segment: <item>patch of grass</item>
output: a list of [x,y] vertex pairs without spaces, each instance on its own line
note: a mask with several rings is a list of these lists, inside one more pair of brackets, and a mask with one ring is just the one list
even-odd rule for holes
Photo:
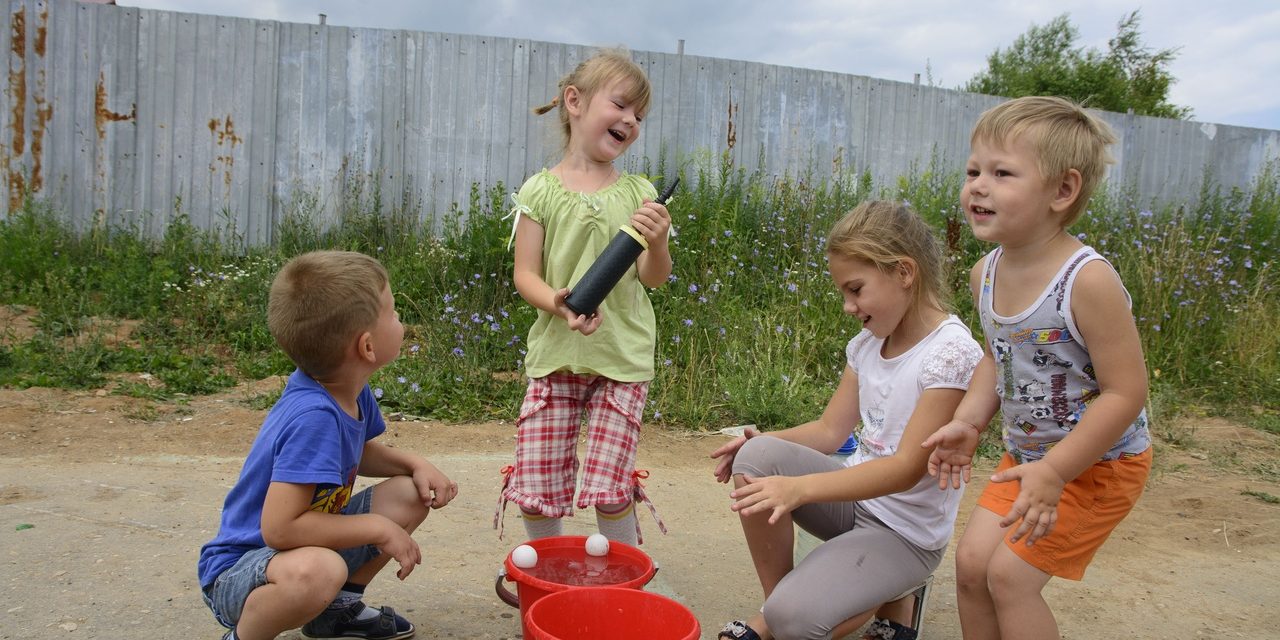
[[271,408],[279,399],[282,395],[284,389],[283,385],[278,388],[267,392],[257,393],[253,394],[244,400],[244,404],[249,407],[256,410],[266,410]]
[[1265,492],[1248,490],[1243,490],[1241,494],[1259,499],[1260,500],[1269,504],[1280,504],[1280,498],[1271,494]]
[[1196,435],[1195,422],[1178,419],[1180,412],[1184,413],[1190,409],[1186,404],[1179,405],[1180,395],[1177,389],[1160,380],[1152,380],[1150,387],[1147,409],[1151,432],[1165,443],[1184,449],[1194,447],[1196,443]]
[[1274,434],[1280,435],[1280,413],[1272,412],[1270,413],[1265,413],[1253,416],[1247,420],[1249,425],[1259,430]]
[[77,345],[41,334],[28,341],[15,345],[9,350],[10,356],[6,358],[7,364],[0,366],[0,385],[20,387],[54,387],[76,389],[98,388],[106,382],[105,372],[110,371],[111,355],[101,341],[93,340]]
[[1248,470],[1251,475],[1272,480],[1280,480],[1280,462],[1273,460],[1268,460],[1253,464]]
[[159,416],[159,409],[155,403],[148,401],[135,403],[123,414],[126,418],[142,422],[155,422]]

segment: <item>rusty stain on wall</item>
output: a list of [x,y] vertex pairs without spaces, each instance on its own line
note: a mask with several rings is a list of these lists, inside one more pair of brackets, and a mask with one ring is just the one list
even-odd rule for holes
[[[731,93],[730,94],[728,104],[727,146],[729,150],[733,149],[736,143],[736,126],[734,120],[735,115],[738,111],[738,106],[733,102]],[[731,92],[732,88],[728,89]]]
[[105,128],[107,122],[136,121],[137,109],[136,103],[132,103],[130,113],[119,113],[111,110],[107,105],[108,96],[106,90],[104,72],[100,71],[95,93],[95,125],[99,142],[105,140]]
[[208,127],[215,139],[215,144],[220,147],[228,147],[225,153],[215,156],[209,166],[210,174],[216,174],[220,167],[223,174],[223,182],[229,193],[232,181],[232,176],[234,164],[233,150],[236,145],[240,144],[244,141],[236,134],[232,118],[229,113],[225,119],[214,118],[209,120]]
[[20,205],[26,189],[25,179],[21,172],[12,170],[12,162],[16,159],[20,164],[25,145],[26,74],[25,69],[26,37],[25,6],[11,15],[11,52],[17,65],[10,64],[8,79],[10,98],[12,102],[11,113],[12,142],[11,147],[12,155],[3,153],[3,166],[9,193],[9,211],[15,211]]
[[[42,68],[38,71],[36,92],[32,99],[35,104],[35,125],[32,131],[31,142],[32,170],[30,188],[31,193],[41,192],[43,185],[43,140],[53,113],[53,106],[47,102],[47,80],[46,71]],[[48,20],[48,12],[47,7],[40,15],[34,45],[35,54],[42,59],[45,55]]]
[[44,95],[45,85],[45,73],[42,69],[39,73],[38,84],[39,93],[34,97],[35,106],[35,126],[32,133],[31,149],[32,161],[32,172],[30,188],[31,192],[36,193],[42,190],[43,184],[43,139],[53,115],[53,105],[48,103]]
[[42,58],[45,56],[47,45],[48,11],[47,7],[39,14],[39,25],[37,28],[33,45],[36,55]]
[[[46,73],[42,68],[38,71],[35,95],[29,96],[35,104],[35,121],[31,136],[32,171],[29,185],[25,173],[12,169],[15,160],[20,164],[27,147],[27,131],[26,124],[28,91],[26,62],[27,26],[24,7],[11,15],[11,58],[19,63],[10,65],[8,80],[9,93],[12,101],[11,116],[12,141],[10,146],[11,154],[3,154],[2,168],[8,189],[10,212],[17,210],[27,193],[40,191],[43,183],[42,170],[43,138],[52,115],[52,105],[47,104],[46,91]],[[46,53],[48,12],[47,8],[40,13],[33,44],[35,54],[42,59]]]
[[[95,125],[98,143],[96,153],[97,178],[94,182],[94,191],[105,204],[108,200],[106,171],[108,164],[105,158],[107,152],[106,137],[106,126],[108,122],[136,121],[137,111],[137,106],[134,102],[129,113],[121,113],[111,110],[108,106],[108,97],[106,89],[104,72],[100,70],[95,92]],[[97,209],[100,218],[105,219],[105,206]]]
[[25,148],[25,123],[26,89],[25,59],[26,45],[25,8],[11,15],[11,50],[15,59],[22,63],[15,67],[11,66],[9,70],[9,85],[12,104],[11,110],[13,133],[12,149],[15,155],[20,156]]
[[229,141],[232,147],[238,144],[242,143],[242,139],[236,135],[232,118],[229,114],[223,121],[215,117],[209,121],[208,126],[212,134],[216,135],[216,144],[221,146]]

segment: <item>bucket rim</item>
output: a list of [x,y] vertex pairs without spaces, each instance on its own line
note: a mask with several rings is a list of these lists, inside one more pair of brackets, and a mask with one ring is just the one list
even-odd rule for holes
[[[507,553],[504,559],[507,580],[531,586],[546,592],[557,592],[572,589],[595,588],[621,588],[634,590],[648,583],[656,575],[657,568],[651,557],[636,547],[626,543],[610,540],[610,556],[616,553],[630,560],[637,561],[644,569],[641,575],[633,579],[610,585],[574,585],[549,581],[533,576],[514,564],[512,560],[513,549]],[[533,547],[540,555],[544,549],[583,548],[588,536],[576,535],[563,535],[530,540],[523,543]]]
[[[550,636],[551,632],[542,627],[538,618],[543,610],[557,607],[561,601],[594,596],[627,600],[630,605],[645,600],[652,602],[658,602],[670,607],[672,612],[677,612],[690,625],[688,638],[697,638],[701,632],[701,623],[690,608],[678,601],[665,595],[640,589],[634,589],[615,586],[588,586],[549,593],[535,601],[523,615],[522,624],[529,628],[532,637]],[[666,615],[663,620],[668,623],[676,622]]]

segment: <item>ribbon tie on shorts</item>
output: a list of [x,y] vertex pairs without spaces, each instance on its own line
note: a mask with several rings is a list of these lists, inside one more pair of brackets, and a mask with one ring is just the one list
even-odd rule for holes
[[515,469],[514,465],[506,465],[499,471],[503,478],[502,486],[499,494],[498,505],[494,518],[494,528],[498,530],[499,534],[499,541],[503,538],[504,526],[503,517],[505,514],[505,506],[507,502],[505,498],[505,491],[509,485]]
[[[655,507],[643,489],[644,484],[640,481],[648,478],[650,474],[648,470],[641,470],[637,469],[632,476],[634,481],[633,490],[633,502],[638,500],[647,506],[656,522],[660,530],[663,534],[667,534],[667,529],[664,523],[658,514]],[[640,530],[639,522],[639,518],[636,519],[637,544],[643,543],[643,537]]]

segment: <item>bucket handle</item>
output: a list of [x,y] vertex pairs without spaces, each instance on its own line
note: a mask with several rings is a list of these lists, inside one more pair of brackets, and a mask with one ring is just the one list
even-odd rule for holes
[[504,582],[507,576],[506,569],[504,566],[497,574],[495,582],[495,591],[498,597],[504,602],[510,606],[518,609],[520,605],[519,597],[505,587]]

